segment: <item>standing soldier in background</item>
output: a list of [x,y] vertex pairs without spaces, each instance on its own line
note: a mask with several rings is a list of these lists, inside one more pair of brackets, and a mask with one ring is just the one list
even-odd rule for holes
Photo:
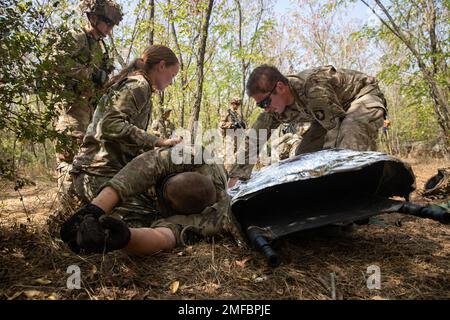
[[[226,138],[227,130],[233,130],[234,134],[236,129],[246,129],[246,124],[240,111],[238,107],[242,105],[242,99],[238,97],[233,97],[230,102],[231,108],[227,109],[226,113],[222,114],[221,118],[219,122],[219,127],[221,130],[222,136],[225,141],[225,145],[224,152],[225,152],[224,157],[226,159],[228,158],[226,154],[231,152],[227,149],[226,144],[227,143],[225,139]],[[231,151],[234,154],[237,150],[237,137],[233,136],[233,150]],[[228,173],[229,165],[224,165]]]
[[163,139],[167,139],[171,137],[172,134],[175,130],[175,125],[169,120],[172,109],[168,109],[164,111],[163,110],[161,117],[161,119],[157,120],[155,120],[152,124],[152,129],[154,134],[159,137]]
[[63,79],[64,100],[58,106],[60,114],[56,127],[58,131],[67,133],[70,140],[69,145],[57,143],[57,164],[59,196],[62,201],[66,193],[70,192],[72,184],[69,172],[74,156],[78,151],[84,137],[87,127],[92,119],[93,113],[98,100],[102,94],[102,89],[114,68],[113,63],[103,39],[111,33],[114,26],[119,24],[123,16],[121,8],[114,0],[82,0],[79,6],[82,13],[86,14],[88,22],[87,26],[69,31],[69,36],[58,43],[54,54],[56,67],[56,71],[62,75]]
[[242,103],[242,99],[238,97],[233,97],[230,102],[231,108],[228,108],[225,114],[223,114],[219,122],[219,126],[222,132],[223,137],[225,137],[227,129],[246,129],[246,124],[241,113],[240,112],[239,107]]

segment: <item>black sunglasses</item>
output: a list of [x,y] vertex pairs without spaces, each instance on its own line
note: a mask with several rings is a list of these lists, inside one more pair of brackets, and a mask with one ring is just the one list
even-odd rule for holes
[[100,20],[108,25],[108,26],[113,27],[115,26],[115,24],[112,20],[105,16],[99,15],[99,20]]
[[264,99],[257,103],[257,106],[263,109],[265,109],[270,105],[271,101],[271,96],[275,89],[277,85],[277,83],[276,83],[272,90],[269,93]]

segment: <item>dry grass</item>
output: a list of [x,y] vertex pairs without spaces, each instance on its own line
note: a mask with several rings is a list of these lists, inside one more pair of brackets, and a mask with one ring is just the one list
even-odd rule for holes
[[[0,200],[0,299],[331,299],[331,272],[335,276],[336,299],[450,299],[450,228],[429,220],[422,220],[397,214],[379,216],[389,226],[373,225],[362,226],[350,233],[337,236],[316,235],[312,237],[298,236],[278,241],[273,246],[280,254],[283,262],[280,267],[273,269],[269,268],[260,254],[238,246],[230,239],[217,239],[190,247],[157,254],[149,257],[131,257],[119,252],[104,255],[78,256],[71,253],[62,242],[50,234],[47,221],[50,213],[54,209],[55,187],[47,182],[23,189],[20,194],[12,190],[11,185],[0,182],[3,191]],[[421,190],[426,179],[436,173],[436,169],[445,165],[445,161],[433,159],[424,161],[410,161],[417,176],[417,189]],[[366,285],[367,267],[375,264],[381,268],[381,290],[369,290]],[[81,290],[67,290],[66,282],[69,275],[65,272],[70,265],[78,265],[81,270]],[[422,198],[419,192],[414,192],[412,200],[422,203],[449,201]],[[402,222],[402,227],[395,227],[394,222],[400,218]],[[56,228],[56,223],[50,223],[51,234]]]

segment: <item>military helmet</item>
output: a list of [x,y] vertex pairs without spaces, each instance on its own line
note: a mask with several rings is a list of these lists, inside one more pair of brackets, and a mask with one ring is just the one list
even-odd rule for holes
[[242,103],[242,99],[239,97],[236,96],[232,98],[230,102],[230,104],[241,105]]
[[448,196],[450,193],[450,167],[445,168],[439,168],[438,173],[427,181],[424,186],[424,190],[422,194],[425,196],[437,196],[435,197],[444,196]]
[[86,13],[91,13],[108,18],[117,26],[123,18],[123,14],[121,6],[113,0],[82,0],[79,5],[81,12]]

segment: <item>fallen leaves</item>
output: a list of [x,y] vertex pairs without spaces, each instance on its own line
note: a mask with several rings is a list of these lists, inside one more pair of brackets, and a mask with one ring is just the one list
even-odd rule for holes
[[180,283],[179,281],[175,281],[171,283],[169,287],[170,290],[172,294],[175,294],[178,290]]
[[246,263],[252,259],[251,255],[246,257],[245,258],[241,260],[237,260],[236,259],[235,264],[241,268],[245,268]]
[[44,278],[40,278],[33,280],[32,284],[43,285],[47,285],[52,283],[52,281]]

